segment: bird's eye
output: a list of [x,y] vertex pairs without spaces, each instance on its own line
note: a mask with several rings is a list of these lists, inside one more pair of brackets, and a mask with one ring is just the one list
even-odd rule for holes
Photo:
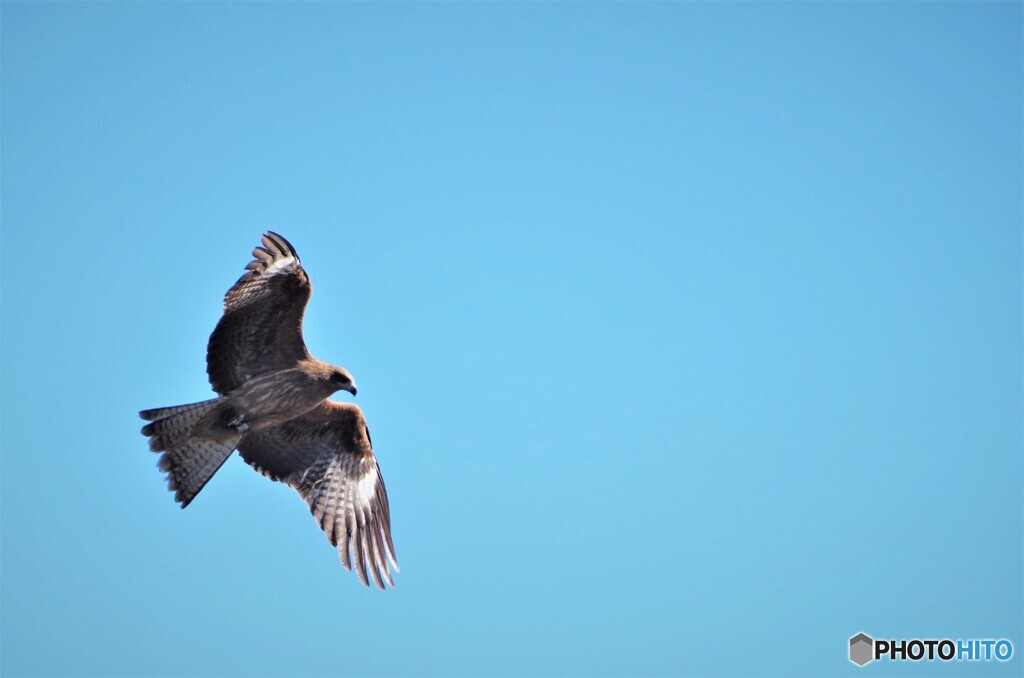
[[339,372],[335,372],[333,376],[333,380],[338,383],[343,384],[349,383],[349,378],[344,374]]

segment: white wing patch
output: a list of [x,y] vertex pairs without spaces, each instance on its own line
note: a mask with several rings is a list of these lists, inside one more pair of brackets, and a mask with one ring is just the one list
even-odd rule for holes
[[270,266],[266,268],[264,275],[273,275],[291,268],[296,261],[295,257],[289,256],[282,258],[274,259]]
[[[272,232],[268,232],[261,237],[261,245],[252,250],[253,261],[249,262],[246,266],[247,273],[240,278],[239,282],[246,282],[258,278],[270,277],[282,273],[293,273],[301,263],[293,247],[281,236]],[[232,290],[228,292],[229,296]]]
[[323,474],[307,489],[301,481],[296,489],[306,500],[315,518],[331,543],[336,546],[343,566],[350,571],[354,568],[361,582],[368,587],[370,576],[379,588],[385,588],[384,581],[394,587],[391,569],[399,570],[390,537],[390,522],[385,491],[375,462],[359,460],[354,466],[351,458],[339,456],[330,460],[326,468],[314,466],[304,474]]

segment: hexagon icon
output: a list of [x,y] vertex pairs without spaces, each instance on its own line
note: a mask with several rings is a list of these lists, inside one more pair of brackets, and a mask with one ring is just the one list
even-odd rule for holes
[[859,666],[863,666],[873,660],[873,639],[862,632],[850,638],[849,660]]

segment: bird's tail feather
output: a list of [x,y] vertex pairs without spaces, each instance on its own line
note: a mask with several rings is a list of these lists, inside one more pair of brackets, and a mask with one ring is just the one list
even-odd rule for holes
[[167,473],[168,486],[170,490],[175,492],[175,499],[185,508],[225,462],[238,444],[241,434],[230,439],[212,440],[197,438],[190,438],[182,443],[164,452],[159,463],[159,468]]
[[178,406],[151,409],[140,412],[140,417],[150,421],[142,429],[142,433],[148,437],[151,450],[163,453],[159,462],[160,469],[166,472],[169,488],[175,492],[175,499],[185,508],[228,458],[242,435],[213,439],[192,437],[193,428],[218,406],[220,398]]
[[141,433],[149,438],[150,449],[156,452],[170,449],[180,444],[189,438],[193,428],[201,419],[212,411],[219,404],[220,398],[184,405],[151,409],[140,412],[140,417],[151,422],[142,427]]

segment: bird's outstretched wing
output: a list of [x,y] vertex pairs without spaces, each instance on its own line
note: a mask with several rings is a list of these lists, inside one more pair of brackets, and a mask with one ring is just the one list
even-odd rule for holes
[[238,447],[242,458],[267,477],[286,483],[295,489],[306,502],[311,512],[332,545],[337,547],[343,565],[350,571],[353,564],[362,583],[369,586],[367,572],[379,588],[384,589],[384,581],[394,586],[389,564],[398,572],[390,530],[390,519],[387,495],[372,449],[368,431],[361,410],[353,404],[325,401],[308,413],[274,428],[246,433]]
[[294,249],[286,239],[275,233],[269,232],[260,238],[263,245],[252,250],[255,260],[246,265],[247,271],[225,295],[223,314],[209,340],[207,352],[207,370],[211,384],[216,392],[223,395],[233,390],[255,374],[292,367],[299,360],[309,355],[302,337],[302,319],[311,291],[309,280]]

